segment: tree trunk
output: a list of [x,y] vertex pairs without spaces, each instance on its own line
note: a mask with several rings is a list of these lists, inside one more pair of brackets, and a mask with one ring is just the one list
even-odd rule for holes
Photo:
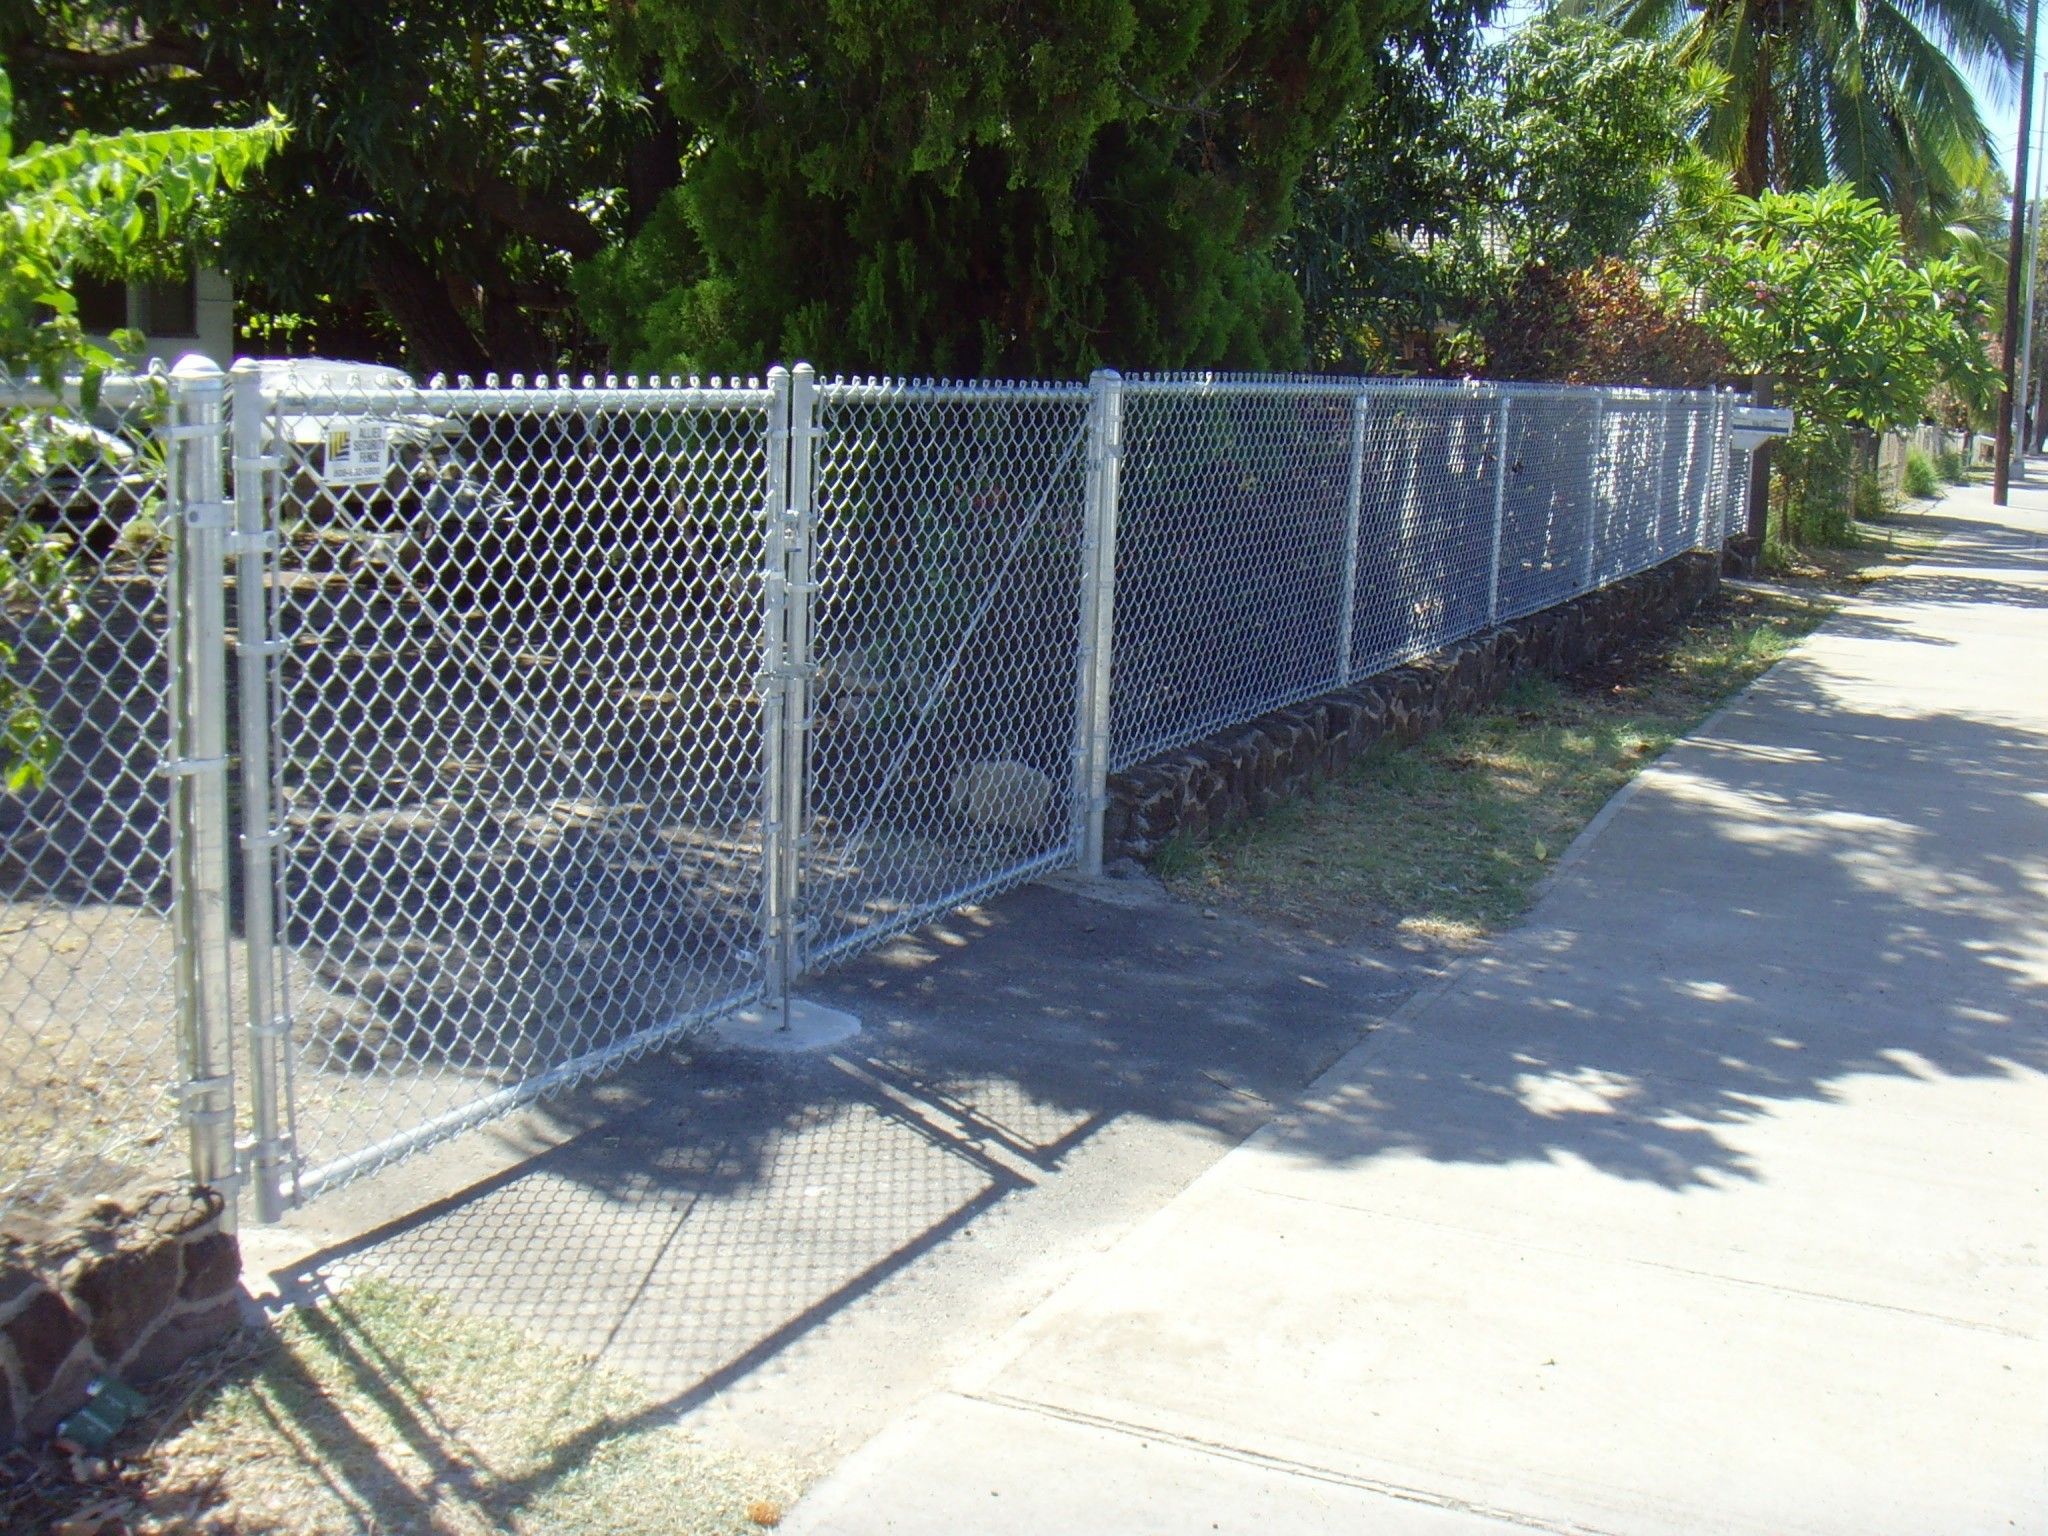
[[511,295],[486,289],[483,298],[483,330],[491,368],[503,377],[516,373],[530,375],[552,370],[552,360],[532,319]]
[[630,145],[625,160],[626,219],[625,230],[628,239],[640,232],[664,195],[681,181],[681,141],[679,125],[664,105],[659,78],[651,69],[642,82],[649,104],[650,132]]
[[378,251],[369,264],[369,283],[374,295],[400,327],[415,364],[426,372],[479,378],[491,370],[490,360],[476,336],[450,300],[443,280],[412,250],[393,241]]
[[1743,196],[1756,197],[1769,187],[1769,151],[1773,97],[1771,50],[1767,39],[1759,42],[1739,163],[1734,168],[1736,190]]

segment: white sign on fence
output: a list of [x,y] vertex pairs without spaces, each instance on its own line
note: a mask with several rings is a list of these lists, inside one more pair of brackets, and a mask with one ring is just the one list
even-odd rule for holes
[[390,460],[390,424],[386,422],[358,420],[330,424],[327,430],[323,474],[323,482],[332,486],[383,482]]

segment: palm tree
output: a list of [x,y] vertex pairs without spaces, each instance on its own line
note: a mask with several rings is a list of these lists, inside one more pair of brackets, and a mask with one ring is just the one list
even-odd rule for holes
[[1679,37],[1687,60],[1711,63],[1728,77],[1728,89],[1701,124],[1700,147],[1731,167],[1737,189],[1746,195],[1846,181],[1899,215],[1910,239],[1934,243],[1994,155],[1966,70],[1997,83],[2016,77],[2021,50],[2020,0],[1576,0],[1633,36]]

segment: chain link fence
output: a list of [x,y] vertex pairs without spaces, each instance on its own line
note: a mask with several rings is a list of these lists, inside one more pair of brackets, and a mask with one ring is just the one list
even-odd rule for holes
[[171,924],[170,670],[177,546],[165,526],[168,381],[148,378],[109,388],[97,412],[22,389],[0,400],[0,712],[6,716],[0,764],[10,783],[0,794],[0,1096],[0,1201],[103,1188],[141,1167],[179,1168],[185,1159],[175,1094],[181,1071]]
[[1716,548],[1741,513],[1727,447],[1729,396],[1404,381],[1098,375],[1088,385],[815,380],[806,368],[756,381],[416,385],[393,371],[244,362],[230,379],[191,363],[60,420],[21,393],[7,421],[5,676],[37,765],[0,800],[6,1138],[0,1200],[38,1199],[161,1164],[230,1187],[248,1179],[260,1219],[742,1006],[781,999],[798,976],[1047,869],[1097,865],[1107,773],[1698,548]]
[[1133,379],[1123,386],[1127,440],[1117,530],[1111,767],[1118,770],[1221,728],[1412,659],[1502,622],[1551,606],[1695,548],[1715,548],[1732,528],[1725,395],[1511,385],[1196,376]]
[[1073,860],[1073,753],[1081,677],[1076,665],[1090,397],[1087,387],[912,385],[837,381],[820,386],[817,431],[814,690],[809,739],[808,850],[802,886],[807,958],[813,965],[872,946],[933,914]]

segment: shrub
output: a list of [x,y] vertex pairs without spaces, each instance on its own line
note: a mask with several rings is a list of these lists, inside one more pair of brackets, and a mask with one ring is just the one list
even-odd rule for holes
[[1959,485],[1967,481],[1967,467],[1961,451],[1953,449],[1941,449],[1934,458],[1938,476],[1946,483]]
[[1739,371],[1719,336],[1655,289],[1636,266],[1607,258],[1583,270],[1562,272],[1539,266],[1526,271],[1490,325],[1488,374],[1499,379],[1697,389],[1721,382]]
[[1776,459],[1772,538],[1791,546],[1846,545],[1851,539],[1852,498],[1856,492],[1853,446],[1846,431],[1807,422],[1781,444]]
[[1919,499],[1929,499],[1939,494],[1940,484],[1935,464],[1928,454],[1916,446],[1906,451],[1901,481],[1904,494]]

